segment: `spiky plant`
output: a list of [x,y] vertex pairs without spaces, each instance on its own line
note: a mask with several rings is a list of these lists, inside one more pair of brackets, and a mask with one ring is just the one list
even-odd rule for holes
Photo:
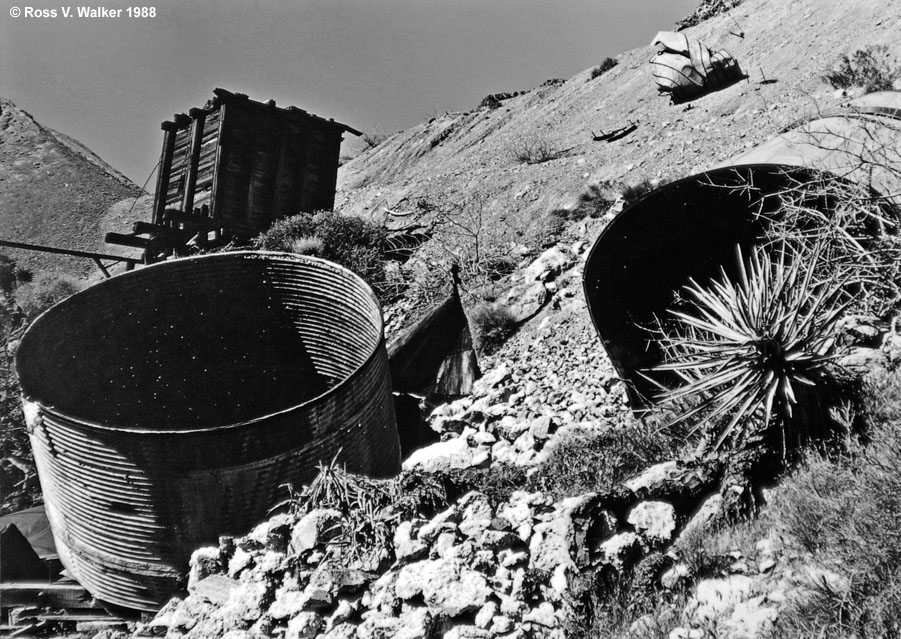
[[713,437],[715,449],[727,442],[739,444],[751,435],[767,433],[773,426],[780,428],[784,455],[788,439],[793,443],[805,439],[825,413],[817,395],[831,390],[829,365],[836,351],[833,328],[853,299],[846,291],[846,279],[838,276],[824,281],[815,281],[816,265],[800,259],[786,245],[773,250],[756,247],[746,261],[738,250],[738,281],[732,281],[722,269],[720,277],[705,287],[692,280],[685,290],[696,312],[671,311],[676,327],[664,333],[665,361],[654,370],[674,374],[682,384],[662,391],[659,397],[665,404],[680,405],[695,403],[675,421],[691,420]]

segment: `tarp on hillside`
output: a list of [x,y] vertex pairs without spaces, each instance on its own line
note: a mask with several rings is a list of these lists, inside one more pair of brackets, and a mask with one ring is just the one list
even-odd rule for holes
[[651,60],[652,70],[660,93],[670,93],[674,102],[685,101],[711,91],[717,90],[743,77],[741,70],[736,60],[727,52],[723,50],[713,52],[699,41],[691,38],[682,33],[662,31],[657,34],[652,42],[652,46],[660,46],[657,55]]

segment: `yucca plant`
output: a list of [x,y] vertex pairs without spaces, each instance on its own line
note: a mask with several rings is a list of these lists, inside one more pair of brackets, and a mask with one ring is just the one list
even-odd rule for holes
[[692,279],[685,290],[695,312],[671,311],[676,326],[663,332],[664,362],[653,370],[673,374],[682,383],[674,388],[664,388],[658,398],[671,406],[694,402],[675,422],[691,420],[713,440],[715,448],[746,441],[748,436],[766,433],[774,426],[780,429],[784,456],[788,439],[795,444],[809,436],[826,413],[822,394],[832,392],[830,365],[837,351],[833,328],[853,299],[847,292],[846,279],[838,275],[822,282],[815,280],[817,252],[807,255],[804,261],[785,245],[767,249],[756,247],[746,260],[738,249],[738,278],[733,282],[722,269],[720,277],[704,287]]

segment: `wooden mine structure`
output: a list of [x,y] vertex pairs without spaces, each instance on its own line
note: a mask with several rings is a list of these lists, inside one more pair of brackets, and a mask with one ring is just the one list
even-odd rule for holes
[[131,235],[108,233],[106,242],[145,249],[144,262],[151,263],[178,252],[189,243],[199,246],[222,244],[232,241],[243,242],[265,230],[276,220],[301,212],[333,208],[341,142],[345,131],[359,136],[361,132],[333,120],[321,118],[296,107],[278,108],[273,100],[265,103],[252,100],[245,95],[216,88],[212,99],[202,108],[195,108],[161,124],[164,135],[151,222],[136,222]]

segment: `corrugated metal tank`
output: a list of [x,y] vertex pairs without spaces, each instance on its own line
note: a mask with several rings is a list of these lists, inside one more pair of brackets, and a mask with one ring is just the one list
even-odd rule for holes
[[211,255],[163,263],[107,280],[60,303],[38,318],[24,335],[16,357],[30,437],[60,558],[75,578],[99,600],[130,609],[154,611],[178,588],[192,550],[227,533],[242,533],[264,517],[269,506],[286,496],[282,483],[300,484],[314,477],[316,463],[339,453],[349,470],[383,477],[399,471],[399,451],[380,307],[369,286],[347,269],[320,259],[275,253],[242,252]]

